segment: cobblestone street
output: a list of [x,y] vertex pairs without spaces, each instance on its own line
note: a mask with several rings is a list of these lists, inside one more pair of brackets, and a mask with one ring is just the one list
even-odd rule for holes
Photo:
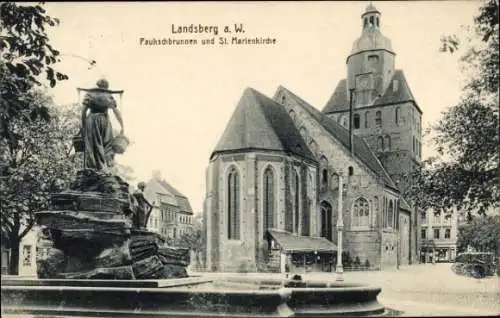
[[[475,279],[471,277],[458,276],[452,272],[450,263],[443,263],[439,264],[425,264],[402,267],[398,270],[377,271],[369,272],[345,272],[343,281],[382,286],[382,291],[378,298],[383,305],[394,310],[403,311],[402,316],[447,316],[496,315],[500,314],[500,280],[498,276],[481,279]],[[323,281],[335,280],[336,275],[332,273],[307,273],[302,275],[304,279],[319,280]],[[249,273],[247,274],[237,274],[255,277],[271,277],[284,276],[281,274],[263,274]],[[200,275],[219,276],[231,275],[228,273],[204,273]]]
[[451,264],[443,263],[441,264],[424,264],[404,267],[399,270],[379,272],[367,272],[347,273],[345,277],[347,281],[363,282],[382,286],[382,292],[378,298],[385,306],[403,311],[405,316],[438,315],[491,315],[500,314],[500,280],[498,276],[481,279],[475,279],[471,277],[458,276],[451,271]]

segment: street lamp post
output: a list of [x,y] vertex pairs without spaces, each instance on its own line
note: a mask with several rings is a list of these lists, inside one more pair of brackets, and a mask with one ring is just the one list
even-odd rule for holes
[[[336,272],[337,276],[336,281],[344,281],[343,274],[342,256],[343,244],[343,229],[344,225],[343,218],[343,172],[339,170],[338,175],[339,182],[338,193],[338,215],[336,227],[337,227],[337,233],[338,237],[337,241],[338,245],[337,258]],[[350,96],[349,97],[349,150],[352,157],[353,155],[353,147],[354,149],[353,140],[353,106],[354,93],[356,88],[356,78],[361,75],[368,75],[373,72],[367,72],[369,73],[357,74],[354,77],[354,87],[349,89]]]
[[343,228],[344,224],[343,219],[343,197],[342,199],[343,193],[343,173],[339,172],[338,178],[339,182],[338,193],[338,210],[337,225],[336,223],[338,236],[337,243],[338,243],[337,258],[336,272],[337,276],[336,281],[344,281],[343,274],[342,257],[342,253],[343,245],[342,247],[343,232]]

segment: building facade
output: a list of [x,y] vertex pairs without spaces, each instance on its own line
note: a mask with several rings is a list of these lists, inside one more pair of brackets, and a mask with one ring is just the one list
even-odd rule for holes
[[[19,245],[19,252],[18,275],[21,276],[26,276],[37,277],[37,258],[42,257],[46,253],[48,249],[39,247],[37,246],[39,227],[35,226],[31,229],[30,229],[22,239]],[[5,247],[2,247],[2,275],[8,274],[9,264],[11,256],[11,250]]]
[[435,214],[431,209],[425,213],[421,213],[421,223],[420,236],[421,240],[420,257],[422,263],[439,262],[453,262],[457,254],[457,237],[458,233],[459,217],[457,212]]
[[418,247],[416,208],[411,206],[403,194],[410,181],[410,175],[420,159],[420,140],[419,135],[421,114],[402,72],[394,69],[394,55],[390,41],[380,33],[380,13],[370,4],[362,16],[362,35],[354,44],[353,49],[347,60],[347,79],[341,80],[325,107],[320,111],[286,88],[280,85],[272,99],[251,88],[246,89],[211,157],[207,172],[207,190],[205,202],[205,228],[207,243],[207,269],[214,271],[258,270],[267,266],[279,271],[294,270],[301,267],[306,270],[331,270],[337,255],[337,216],[342,213],[344,225],[344,248],[351,258],[376,269],[390,268],[418,262]]
[[144,197],[153,205],[147,224],[147,229],[151,231],[159,234],[166,238],[179,238],[187,231],[191,229],[192,225],[193,212],[189,201],[186,196],[181,193],[162,178],[159,172],[154,172],[152,177],[146,184],[144,191]]

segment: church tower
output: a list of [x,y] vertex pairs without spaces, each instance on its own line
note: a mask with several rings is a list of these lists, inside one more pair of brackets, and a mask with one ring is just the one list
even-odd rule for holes
[[[355,40],[350,53],[347,58],[347,78],[339,80],[334,92],[321,112],[335,120],[345,128],[349,130],[351,95],[353,108],[352,121],[352,133],[363,138],[381,163],[398,189],[402,199],[406,199],[405,194],[412,181],[411,176],[414,170],[421,164],[421,153],[422,127],[421,122],[422,112],[411,92],[403,72],[395,68],[395,59],[396,55],[390,40],[381,33],[382,26],[381,13],[370,3],[361,16],[361,36]],[[418,234],[419,224],[417,207],[412,206],[410,231],[412,239],[409,244],[410,256],[410,263],[418,262],[419,238]],[[401,234],[406,230],[401,229]]]
[[402,193],[404,193],[409,184],[409,177],[416,166],[420,164],[421,156],[421,119],[422,113],[411,92],[402,70],[395,69],[395,54],[390,40],[382,34],[381,29],[382,23],[381,14],[371,2],[361,16],[362,33],[360,37],[354,41],[351,51],[347,58],[347,78],[340,81],[337,86],[334,93],[322,111],[349,130],[349,112],[351,95],[353,100],[353,133],[362,137],[374,152]]

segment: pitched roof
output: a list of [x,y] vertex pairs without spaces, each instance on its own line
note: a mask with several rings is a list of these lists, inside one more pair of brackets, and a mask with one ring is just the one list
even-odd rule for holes
[[342,78],[339,82],[334,92],[325,106],[322,111],[324,113],[329,113],[333,112],[338,111],[344,108],[349,102],[347,91],[347,80]]
[[[392,78],[388,87],[383,95],[379,98],[374,101],[374,105],[379,105],[399,103],[403,102],[412,101],[416,101],[410,89],[402,70],[396,70]],[[394,87],[395,81],[397,86],[395,92]]]
[[251,88],[247,88],[244,92],[224,132],[211,156],[217,153],[250,150],[266,150],[277,151],[302,157],[309,160],[316,161],[314,157],[286,111],[282,106],[266,96]]
[[268,230],[269,234],[274,238],[284,251],[289,252],[332,252],[337,251],[337,246],[323,237],[298,236],[298,235],[283,231],[275,230]]
[[193,213],[192,208],[186,196],[181,193],[166,181],[162,179],[156,180],[156,182],[166,190],[174,195],[181,212]]
[[[155,203],[160,205],[160,201],[174,206],[178,205],[175,195],[166,189],[161,185],[159,183],[154,177],[147,182],[144,192],[144,197],[151,203],[157,202]],[[161,198],[158,197],[158,193],[161,194]]]
[[[410,89],[406,79],[402,70],[395,70],[392,78],[384,94],[375,100],[371,106],[381,106],[389,104],[393,104],[407,102],[411,101],[415,103],[420,112],[421,112]],[[324,108],[323,108],[322,112],[326,114],[336,112],[345,111],[349,111],[349,100],[348,96],[347,83],[346,79],[341,79],[334,92]],[[394,86],[396,80],[397,90],[394,92]]]
[[[280,88],[286,92],[297,101],[297,103],[301,106],[337,140],[345,147],[348,149],[350,140],[349,131],[341,125],[318,110],[284,87],[280,86]],[[389,175],[377,157],[366,143],[361,137],[354,135],[353,138],[353,153],[358,158],[371,170],[383,179],[386,185],[396,190],[397,188]]]

